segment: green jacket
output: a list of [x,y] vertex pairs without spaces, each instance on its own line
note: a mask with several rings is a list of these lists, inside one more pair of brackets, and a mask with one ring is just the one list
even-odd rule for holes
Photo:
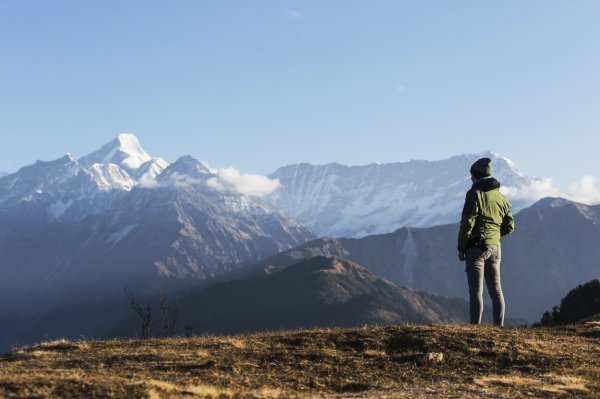
[[466,252],[471,237],[480,237],[482,232],[486,236],[485,245],[498,245],[500,242],[500,237],[514,232],[514,220],[511,209],[511,203],[499,192],[500,184],[495,178],[485,178],[475,183],[467,193],[461,219],[460,227],[458,237],[458,251],[462,253]]

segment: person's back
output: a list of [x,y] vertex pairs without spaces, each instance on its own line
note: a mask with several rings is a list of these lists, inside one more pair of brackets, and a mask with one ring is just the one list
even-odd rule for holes
[[504,299],[501,287],[500,276],[501,249],[500,242],[500,237],[512,233],[514,229],[514,221],[511,210],[511,203],[499,192],[500,184],[495,178],[491,177],[491,159],[483,158],[473,164],[471,171],[473,186],[467,193],[463,210],[458,238],[458,245],[459,259],[466,262],[466,270],[469,285],[471,324],[480,324],[483,310],[483,279],[485,278],[493,306],[494,324],[502,326],[504,319]]

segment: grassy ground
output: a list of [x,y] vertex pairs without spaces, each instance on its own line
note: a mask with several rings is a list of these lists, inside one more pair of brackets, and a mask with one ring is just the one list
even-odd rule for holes
[[0,397],[114,398],[183,398],[206,397],[219,398],[326,397],[330,398],[477,397],[600,397],[600,321],[583,325],[565,328],[540,329],[457,326],[396,326],[369,328],[276,332],[230,337],[202,337],[142,340],[74,342],[56,341],[14,350],[0,358]]

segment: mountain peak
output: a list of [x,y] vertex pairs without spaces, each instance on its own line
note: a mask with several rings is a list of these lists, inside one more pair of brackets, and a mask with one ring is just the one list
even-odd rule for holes
[[538,210],[541,209],[554,208],[561,207],[569,205],[582,205],[564,198],[556,197],[544,197],[529,207],[529,209],[534,209]]
[[112,163],[123,167],[128,170],[136,170],[143,164],[151,160],[151,156],[145,152],[136,136],[130,133],[121,133],[114,139],[100,148],[100,149],[86,156],[82,157],[79,161],[82,166],[89,168],[95,164],[105,164]]
[[130,133],[120,133],[114,141],[118,141],[121,147],[122,148],[131,151],[143,151],[143,150],[138,139],[134,134]]
[[203,164],[203,163],[189,155],[185,155],[176,160],[173,164],[169,165],[166,171],[166,175],[170,175],[176,173],[190,176],[194,177],[211,175],[210,169]]

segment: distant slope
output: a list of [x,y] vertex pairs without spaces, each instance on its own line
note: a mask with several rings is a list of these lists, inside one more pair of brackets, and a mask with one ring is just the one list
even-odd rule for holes
[[[451,223],[459,219],[463,204],[465,193],[470,188],[469,170],[472,163],[480,157],[490,157],[494,164],[494,174],[504,186],[515,190],[528,185],[535,180],[522,174],[511,161],[492,152],[482,154],[456,156],[442,161],[424,161],[416,160],[385,164],[372,164],[361,166],[349,166],[333,163],[325,165],[298,164],[282,167],[269,176],[281,182],[281,187],[266,199],[320,236],[343,237],[361,237],[374,234],[388,233],[402,227],[426,227]],[[524,201],[514,201],[514,209],[518,210],[532,203]]]
[[[278,329],[343,326],[351,326],[398,323],[412,323],[425,324],[447,322],[465,322],[468,318],[468,307],[465,301],[407,289],[375,276],[364,268],[352,262],[319,256],[298,262],[282,270],[243,280],[236,280],[215,285],[206,290],[178,299],[180,306],[178,316],[179,325],[191,326],[196,332],[215,333],[234,333]],[[129,330],[120,332],[130,336],[137,330],[137,321]]]
[[[600,206],[588,206],[560,199],[547,198],[520,212],[516,218],[516,233],[503,239],[502,252],[502,280],[509,313],[516,317],[524,318],[531,322],[539,320],[545,310],[557,303],[574,286],[600,276]],[[234,276],[252,275],[266,266],[281,267],[294,263],[298,260],[320,255],[345,259],[361,264],[376,275],[401,285],[453,297],[467,297],[468,292],[463,263],[457,261],[456,249],[457,225],[446,225],[429,228],[403,228],[389,234],[375,235],[357,239],[344,239],[322,238],[283,252],[244,270]]]

